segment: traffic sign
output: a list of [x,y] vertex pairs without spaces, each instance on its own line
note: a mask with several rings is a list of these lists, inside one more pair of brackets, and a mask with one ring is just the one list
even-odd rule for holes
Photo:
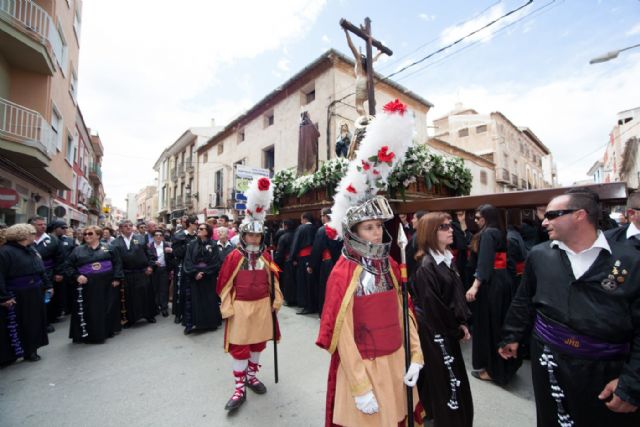
[[234,206],[235,209],[238,210],[245,210],[246,208],[246,204],[244,203],[235,203]]
[[241,201],[246,201],[247,199],[246,195],[243,194],[245,193],[239,192],[235,192],[235,200],[240,202]]
[[10,208],[18,203],[19,199],[19,195],[16,191],[10,188],[0,188],[0,208]]

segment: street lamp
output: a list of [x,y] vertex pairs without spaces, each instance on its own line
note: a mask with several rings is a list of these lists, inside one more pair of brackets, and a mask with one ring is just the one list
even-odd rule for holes
[[631,46],[617,50],[611,51],[603,55],[594,58],[589,61],[590,64],[594,64],[599,63],[606,62],[613,59],[617,58],[620,53],[624,51],[632,49],[638,47],[640,47],[640,44],[636,44]]

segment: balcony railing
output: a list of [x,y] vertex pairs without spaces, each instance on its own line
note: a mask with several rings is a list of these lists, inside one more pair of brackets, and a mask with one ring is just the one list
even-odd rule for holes
[[186,172],[192,175],[195,169],[194,164],[191,157],[186,162]]
[[62,41],[50,15],[40,6],[33,1],[29,0],[0,0],[0,16],[7,21],[7,19],[19,22],[22,26],[34,35],[41,43],[50,47],[57,59],[61,62],[64,55],[64,49]]
[[98,164],[92,164],[89,171],[90,175],[91,176],[89,177],[94,176],[98,178],[98,180],[102,180],[102,175],[101,166]]
[[177,168],[177,172],[179,177],[184,177],[185,175],[185,169],[184,164],[179,164]]
[[496,181],[498,182],[510,184],[510,174],[508,170],[502,168],[498,168],[497,170],[496,168]]
[[36,143],[42,146],[44,152],[51,158],[55,150],[55,142],[53,130],[47,121],[36,111],[31,110],[0,97],[0,132],[27,143]]
[[175,199],[171,199],[169,203],[170,210],[175,210],[176,208],[176,201]]
[[517,187],[518,183],[518,178],[516,174],[512,174],[511,177],[511,181],[512,185]]
[[170,175],[171,179],[173,182],[177,182],[178,178],[175,167],[172,169],[171,170]]

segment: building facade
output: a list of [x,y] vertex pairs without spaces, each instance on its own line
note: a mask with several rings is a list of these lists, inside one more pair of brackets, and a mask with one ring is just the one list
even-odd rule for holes
[[609,141],[606,147],[605,152],[601,161],[602,165],[602,183],[626,181],[628,187],[634,189],[640,188],[640,157],[639,153],[640,137],[640,107],[623,111],[618,113],[616,123],[609,135]]
[[147,186],[137,193],[136,198],[137,210],[135,219],[139,222],[143,222],[156,219],[156,215],[158,211],[158,199],[157,186],[153,185],[154,186]]
[[479,114],[475,109],[462,109],[459,104],[454,111],[434,121],[435,137],[461,149],[489,160],[495,167],[495,192],[550,188],[557,185],[557,173],[551,152],[529,128],[517,126],[501,113]]
[[5,203],[0,208],[0,221],[10,224],[24,221],[36,214],[50,219],[59,217],[74,225],[85,225],[91,221],[97,221],[100,209],[91,209],[91,196],[102,196],[101,179],[90,181],[89,164],[99,164],[102,154],[97,154],[77,103],[78,68],[81,34],[82,1],[28,0],[0,1],[0,118],[0,191],[15,197],[9,206]]
[[[299,126],[302,112],[306,112],[320,133],[317,141],[318,165],[327,160],[336,157],[335,143],[342,124],[347,124],[352,135],[357,115],[354,104],[355,80],[353,72],[353,61],[333,49],[326,52],[252,107],[245,113],[231,121],[228,125],[197,150],[199,168],[198,172],[196,209],[200,214],[216,208],[233,217],[234,166],[241,165],[273,171],[296,167],[298,163]],[[379,111],[388,101],[398,99],[406,104],[416,119],[416,137],[418,141],[427,141],[427,113],[432,106],[428,101],[392,81],[376,76],[376,104]]]

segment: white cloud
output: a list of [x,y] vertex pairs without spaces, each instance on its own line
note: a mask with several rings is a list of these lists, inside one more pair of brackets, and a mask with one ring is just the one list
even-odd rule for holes
[[529,127],[551,151],[558,166],[559,181],[567,186],[575,181],[586,178],[586,172],[595,160],[603,155],[605,146],[610,131],[615,124],[616,114],[620,111],[640,106],[640,87],[635,83],[640,72],[640,54],[630,55],[611,68],[588,66],[570,76],[536,86],[527,86],[503,81],[494,87],[465,86],[442,93],[428,94],[427,98],[437,106],[429,114],[431,119],[444,115],[453,108],[456,102],[462,101],[465,107],[476,109],[480,113],[499,111],[505,114],[515,125]]
[[433,21],[437,18],[435,17],[437,16],[424,13],[421,13],[417,16],[421,19],[427,22]]
[[321,39],[323,43],[328,44],[332,43],[331,42],[330,38],[325,34],[324,34]]
[[640,23],[638,23],[628,31],[624,34],[627,36],[631,36],[635,35],[640,34]]
[[[481,28],[491,22],[499,18],[507,12],[502,2],[493,6],[480,15],[468,20],[461,24],[448,27],[441,32],[440,39],[442,45],[447,45]],[[527,7],[517,12],[480,31],[469,38],[465,39],[466,44],[477,41],[486,42],[491,40],[495,31],[517,20],[529,11]]]
[[[298,40],[307,33],[326,4],[326,0],[264,2],[256,0],[249,2],[212,2],[204,0],[192,0],[187,7],[175,7],[175,2],[166,0],[108,1],[84,3],[79,78],[79,97],[84,116],[89,126],[100,132],[105,149],[103,170],[105,190],[118,206],[123,204],[125,195],[153,182],[151,167],[164,148],[173,142],[187,127],[207,125],[214,114],[219,125],[234,117],[228,113],[229,102],[212,99],[208,104],[197,97],[223,83],[218,80],[222,68],[238,60],[251,59],[264,52],[283,49],[285,44]],[[239,93],[234,103],[246,108],[251,94]]]

